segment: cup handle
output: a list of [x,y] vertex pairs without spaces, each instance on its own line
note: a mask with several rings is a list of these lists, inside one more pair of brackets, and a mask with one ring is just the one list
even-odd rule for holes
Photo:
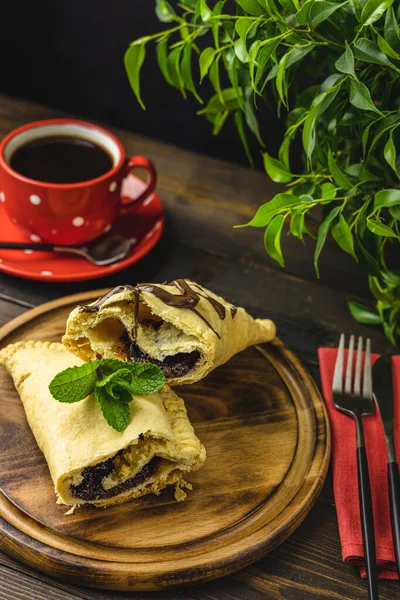
[[126,170],[127,168],[128,173],[135,168],[144,168],[147,172],[148,176],[147,185],[145,189],[137,198],[129,198],[125,197],[121,199],[121,213],[125,214],[134,208],[139,207],[146,198],[154,191],[157,180],[157,175],[156,170],[152,162],[144,156],[136,155],[127,159]]

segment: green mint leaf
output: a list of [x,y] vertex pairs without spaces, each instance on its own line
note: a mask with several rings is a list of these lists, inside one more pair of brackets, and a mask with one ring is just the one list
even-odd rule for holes
[[163,386],[166,380],[164,375],[159,367],[151,363],[129,363],[132,370],[133,378],[130,389],[133,394],[142,395],[146,395],[158,392]]
[[130,411],[129,404],[124,403],[108,394],[107,390],[103,387],[96,386],[95,391],[95,397],[108,424],[114,429],[118,431],[123,431],[128,426],[130,419]]
[[132,371],[128,368],[123,367],[124,363],[120,363],[119,368],[116,370],[106,375],[103,375],[103,371],[99,369],[100,373],[99,374],[100,376],[96,386],[102,387],[107,385],[110,383],[112,384],[121,381],[129,385],[132,381],[133,375]]
[[132,402],[133,398],[129,384],[123,381],[118,381],[109,384],[104,388],[109,395],[113,398],[123,403],[127,403]]
[[133,399],[132,394],[132,386],[133,374],[128,368],[121,368],[116,371],[104,377],[97,382],[96,387],[103,388],[107,391],[107,393],[115,399],[128,404]]
[[99,379],[101,380],[108,375],[112,374],[121,369],[130,369],[130,365],[134,363],[132,363],[123,361],[116,359],[107,358],[103,358],[98,361],[99,363],[99,367],[98,371]]
[[[166,382],[165,377],[159,367],[151,363],[143,363],[125,362],[114,359],[101,359],[99,362],[99,386],[105,380],[104,386],[111,382],[116,385],[119,381],[119,385],[125,389],[129,389],[132,394],[145,395],[151,394],[160,390]],[[129,372],[131,378],[126,374]]]
[[96,371],[100,362],[96,360],[82,365],[68,368],[57,374],[49,384],[49,390],[52,396],[60,402],[69,403],[77,402],[85,398],[89,395],[93,393],[97,379],[97,375]]

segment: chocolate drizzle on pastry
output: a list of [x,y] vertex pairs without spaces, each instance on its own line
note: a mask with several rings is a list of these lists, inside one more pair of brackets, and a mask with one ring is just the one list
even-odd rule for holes
[[[196,308],[201,298],[206,299],[211,305],[221,320],[225,319],[226,315],[226,310],[224,305],[214,298],[207,294],[200,288],[201,291],[194,290],[185,279],[177,279],[169,284],[174,286],[179,290],[180,294],[173,294],[157,285],[144,283],[134,286],[126,285],[116,287],[92,305],[88,306],[81,306],[80,310],[86,312],[95,312],[99,311],[102,305],[111,297],[127,289],[133,292],[135,299],[135,304],[134,325],[132,333],[132,338],[134,342],[137,337],[137,331],[139,319],[139,298],[140,292],[147,292],[152,294],[158,299],[168,306],[180,309],[189,309],[201,318],[212,331],[220,338],[218,333],[209,322]],[[231,305],[230,309],[232,318],[236,316],[237,308]]]

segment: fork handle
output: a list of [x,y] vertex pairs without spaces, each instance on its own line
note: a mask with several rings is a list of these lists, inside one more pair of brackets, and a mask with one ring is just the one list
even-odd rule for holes
[[400,577],[400,482],[398,462],[394,461],[388,463],[388,484],[389,490],[390,510],[392,533],[397,570]]
[[363,538],[364,552],[366,564],[369,598],[372,600],[378,600],[378,587],[374,528],[372,502],[367,459],[365,445],[357,447],[358,485]]

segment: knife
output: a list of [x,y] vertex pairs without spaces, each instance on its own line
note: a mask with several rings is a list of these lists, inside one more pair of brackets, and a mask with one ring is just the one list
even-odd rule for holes
[[379,410],[384,430],[387,450],[388,472],[388,481],[391,524],[393,541],[397,570],[400,578],[400,487],[399,468],[396,458],[394,442],[394,404],[391,355],[385,354],[380,357],[375,363],[372,370],[373,378],[373,391]]

